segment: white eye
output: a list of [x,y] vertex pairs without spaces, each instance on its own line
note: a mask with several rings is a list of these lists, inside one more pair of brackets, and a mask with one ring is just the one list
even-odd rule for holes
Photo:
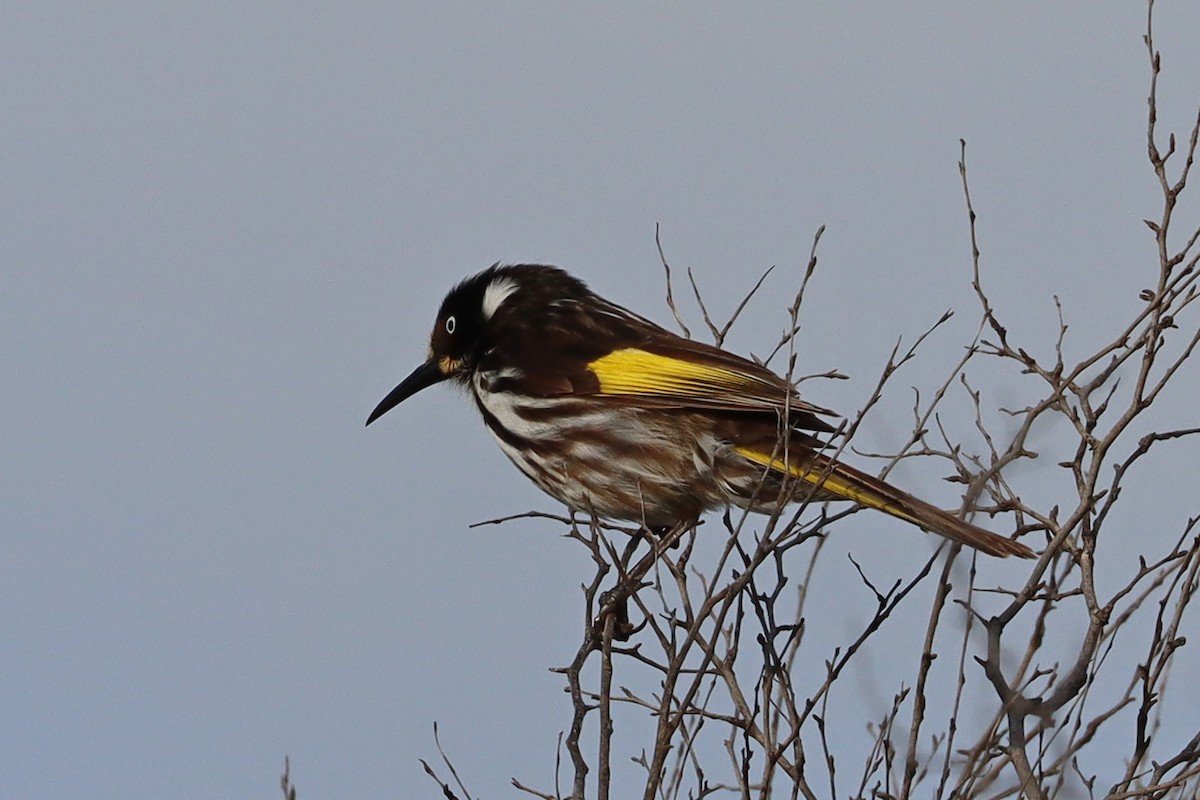
[[452,315],[447,318],[445,324],[445,329],[448,334],[454,334],[456,327],[456,317]]

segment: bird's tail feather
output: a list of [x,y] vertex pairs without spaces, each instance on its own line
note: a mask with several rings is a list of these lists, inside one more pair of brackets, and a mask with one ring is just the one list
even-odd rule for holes
[[822,492],[878,510],[916,525],[928,531],[994,556],[1003,557],[1012,555],[1031,559],[1035,554],[1025,545],[970,524],[912,495],[902,491],[879,479],[836,461],[808,451],[786,463],[776,458],[749,448],[737,448],[738,453],[751,461],[808,482]]

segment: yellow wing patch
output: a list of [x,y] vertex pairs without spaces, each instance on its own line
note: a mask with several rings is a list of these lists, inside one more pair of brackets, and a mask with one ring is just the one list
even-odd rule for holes
[[712,397],[715,392],[765,385],[761,379],[734,370],[657,354],[632,347],[614,351],[589,363],[588,367],[599,380],[600,394],[645,396]]
[[821,488],[844,499],[853,501],[867,507],[876,509],[919,525],[924,524],[905,510],[888,501],[875,492],[834,471],[823,469],[810,470],[796,465],[791,465],[769,455],[744,447],[735,447],[734,452],[752,462],[789,475]]

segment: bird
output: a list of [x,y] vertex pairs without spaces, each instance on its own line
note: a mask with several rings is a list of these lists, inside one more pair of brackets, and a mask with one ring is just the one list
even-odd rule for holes
[[498,263],[463,280],[444,296],[430,338],[427,358],[372,410],[367,425],[420,391],[446,380],[465,388],[502,451],[537,487],[575,512],[661,530],[696,522],[706,512],[733,506],[767,514],[790,501],[851,500],[992,556],[1030,558],[1035,554],[1024,544],[981,528],[830,456],[834,413],[805,401],[785,379],[761,364],[712,345],[680,336],[592,291],[582,280],[553,265]]

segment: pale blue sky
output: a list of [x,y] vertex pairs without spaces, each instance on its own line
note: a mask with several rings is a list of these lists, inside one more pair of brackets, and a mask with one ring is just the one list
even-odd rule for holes
[[[496,261],[551,261],[574,271],[611,298],[667,324],[654,227],[675,267],[691,267],[719,312],[773,263],[779,268],[729,346],[761,354],[775,343],[816,227],[828,226],[804,319],[802,372],[841,370],[852,380],[813,386],[811,399],[851,414],[864,400],[897,337],[918,335],[949,307],[961,312],[863,430],[862,447],[886,447],[904,437],[912,398],[902,387],[935,382],[974,328],[967,229],[956,163],[965,137],[987,275],[998,308],[1048,354],[1057,322],[1050,295],[1060,294],[1079,352],[1133,306],[1155,263],[1144,219],[1159,212],[1145,154],[1145,11],[1141,3],[826,3],[703,6],[370,3],[24,4],[4,10],[0,53],[0,440],[8,465],[0,474],[0,798],[274,797],[284,754],[291,754],[302,797],[438,796],[416,759],[433,757],[432,721],[475,793],[510,797],[509,777],[549,787],[557,732],[569,724],[569,705],[549,667],[568,662],[578,641],[587,556],[548,522],[469,530],[471,522],[530,509],[559,510],[506,463],[465,399],[439,386],[363,430],[366,413],[423,356],[434,311],[451,283]],[[1162,0],[1163,126],[1186,131],[1200,96],[1200,5]],[[859,515],[838,529],[838,543],[888,580],[908,573],[935,544],[918,532]],[[1171,532],[1194,507],[1194,471],[1162,461],[1151,503]],[[836,642],[864,612],[837,596],[812,635]],[[896,479],[950,506],[956,489],[914,469]],[[1163,412],[1193,413],[1198,381],[1192,369]],[[869,701],[896,688],[867,673],[856,678]],[[1018,580],[1020,565],[989,565],[993,580]],[[1034,471],[1024,477],[1053,503],[1053,487]]]

